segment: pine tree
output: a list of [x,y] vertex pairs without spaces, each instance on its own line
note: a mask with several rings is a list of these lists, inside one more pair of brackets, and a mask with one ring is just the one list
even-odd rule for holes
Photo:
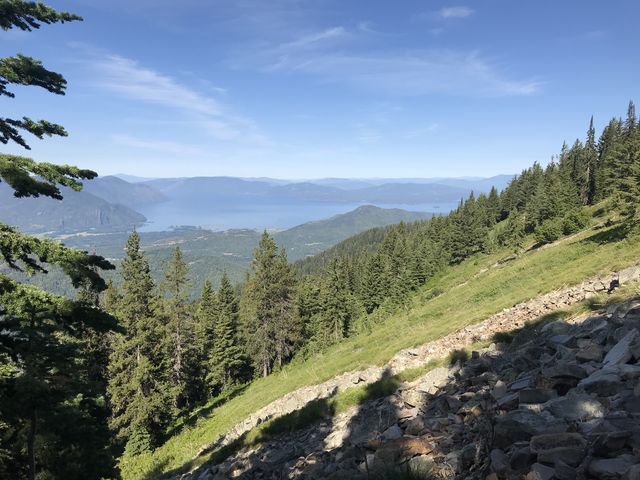
[[585,155],[586,159],[585,161],[587,168],[587,180],[586,204],[592,205],[596,196],[596,181],[598,165],[598,155],[595,137],[595,129],[593,123],[593,117],[592,115],[587,135],[587,140],[585,144]]
[[108,391],[112,410],[111,427],[116,430],[118,437],[126,441],[128,454],[137,454],[152,449],[158,444],[172,415],[170,393],[163,363],[162,341],[164,330],[158,318],[154,295],[154,285],[151,275],[148,261],[140,248],[140,237],[134,230],[127,241],[125,248],[125,256],[121,268],[122,281],[121,296],[117,304],[116,316],[126,332],[116,336],[110,358]]
[[215,341],[207,362],[209,367],[207,378],[211,390],[223,390],[233,384],[238,378],[244,362],[242,349],[239,343],[237,328],[238,328],[239,308],[237,299],[229,278],[224,272],[216,297],[217,302],[217,312],[214,328],[214,335]]
[[207,391],[205,396],[210,396],[210,390],[207,386],[208,383],[207,378],[210,369],[209,360],[215,347],[215,326],[218,316],[218,307],[217,296],[210,281],[206,280],[199,298],[195,312],[195,348],[196,362],[199,367],[199,375],[197,380],[203,391]]
[[249,355],[256,371],[263,376],[269,375],[274,367],[281,367],[284,362],[293,352],[295,346],[299,341],[302,330],[295,304],[295,278],[286,258],[284,251],[279,252],[271,236],[265,230],[255,252],[250,274],[244,288],[242,302],[243,330]]
[[196,364],[196,353],[194,342],[194,323],[189,308],[189,292],[188,268],[180,248],[176,247],[166,266],[162,285],[164,293],[164,310],[167,320],[165,339],[170,381],[175,407],[180,410],[196,402],[200,392],[191,388],[196,385],[189,380],[195,376]]

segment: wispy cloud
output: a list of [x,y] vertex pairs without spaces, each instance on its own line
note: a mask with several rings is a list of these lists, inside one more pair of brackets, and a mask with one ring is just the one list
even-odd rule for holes
[[449,7],[444,7],[438,11],[438,16],[443,19],[460,18],[465,18],[470,16],[474,13],[473,9],[467,6],[451,6]]
[[92,65],[98,76],[98,86],[102,87],[130,99],[207,115],[220,115],[222,110],[219,104],[215,99],[201,95],[193,90],[180,84],[172,78],[142,66],[138,62],[118,55],[109,54],[101,58],[96,58]]
[[329,41],[331,41],[347,36],[347,30],[341,26],[337,26],[318,32],[308,34],[290,42],[282,44],[278,49],[282,50],[306,48],[324,44]]
[[[217,140],[267,145],[268,140],[253,121],[236,114],[210,93],[226,94],[227,90],[204,80],[196,79],[194,74],[188,74],[193,83],[206,86],[209,94],[205,94],[173,77],[144,66],[137,61],[123,56],[98,50],[82,45],[75,45],[88,55],[89,59],[85,63],[90,67],[93,86],[111,92],[116,95],[130,100],[162,107],[180,113],[184,119]],[[172,146],[165,144],[160,147],[170,150]]]
[[114,134],[111,138],[114,143],[118,145],[146,150],[180,157],[189,156],[196,156],[201,155],[205,152],[201,149],[193,146],[175,142],[168,141],[146,140],[142,139],[126,134]]
[[413,129],[407,131],[403,134],[403,138],[408,139],[414,139],[426,136],[435,132],[438,131],[440,127],[438,123],[433,122],[425,126]]
[[299,42],[289,42],[270,49],[264,49],[258,52],[254,50],[237,55],[233,62],[235,68],[256,69],[267,72],[283,74],[304,74],[316,76],[324,81],[349,84],[357,88],[401,96],[416,96],[434,94],[501,96],[531,95],[540,91],[542,84],[538,79],[512,79],[503,74],[498,66],[476,52],[465,52],[454,50],[392,51],[375,51],[365,54],[355,51],[349,52],[348,45],[341,45],[340,49],[330,48],[302,49],[294,47]]

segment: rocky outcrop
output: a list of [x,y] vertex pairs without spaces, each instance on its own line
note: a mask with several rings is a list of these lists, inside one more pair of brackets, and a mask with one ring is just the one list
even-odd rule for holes
[[[434,371],[413,382],[402,385],[389,397],[373,400],[300,431],[282,435],[253,450],[244,449],[218,465],[207,465],[188,475],[191,479],[341,478],[345,479],[372,478],[370,474],[381,468],[396,468],[428,473],[438,478],[497,480],[526,479],[615,479],[628,480],[640,478],[640,300],[623,304],[571,322],[555,321],[528,327],[516,334],[510,345],[496,344],[474,354],[464,364]],[[599,346],[600,357],[579,354]]]
[[[214,442],[203,447],[196,457],[229,444],[260,424],[270,419],[284,415],[300,409],[312,401],[325,398],[358,385],[371,384],[380,380],[385,374],[396,374],[406,369],[425,365],[431,360],[443,358],[455,350],[465,348],[477,341],[491,339],[497,333],[510,331],[523,327],[526,323],[539,317],[588,299],[599,293],[609,290],[612,283],[619,285],[640,280],[640,266],[634,266],[612,274],[589,279],[580,284],[552,292],[503,310],[484,321],[418,347],[401,351],[392,358],[388,364],[382,367],[371,367],[364,370],[345,373],[321,384],[302,388],[289,393],[252,414]],[[594,344],[580,350],[579,355],[594,357],[602,354],[600,345]]]

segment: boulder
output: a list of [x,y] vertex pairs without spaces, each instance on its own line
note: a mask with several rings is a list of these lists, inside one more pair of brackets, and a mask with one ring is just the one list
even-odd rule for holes
[[507,394],[508,390],[507,384],[501,380],[498,380],[495,384],[491,392],[492,397],[496,400],[498,400],[505,396]]
[[434,446],[430,441],[423,437],[417,438],[402,437],[384,444],[376,451],[375,455],[376,463],[378,460],[384,464],[391,463],[395,463],[404,458],[410,458],[419,455],[427,455],[434,450]]
[[532,437],[530,444],[531,452],[537,454],[538,462],[546,464],[555,464],[560,462],[570,466],[578,466],[587,454],[587,442],[580,434],[574,433],[561,433],[559,434],[545,434]]
[[550,412],[556,417],[565,421],[581,421],[604,417],[605,410],[602,404],[598,401],[587,395],[581,394],[575,394],[549,401],[545,404],[544,408]]
[[505,476],[510,469],[510,459],[503,450],[499,449],[493,449],[490,453],[490,464],[491,470],[501,477]]
[[418,435],[425,430],[426,426],[424,421],[421,417],[417,417],[408,421],[405,425],[405,433],[409,435]]
[[531,466],[530,472],[525,476],[525,480],[550,480],[554,478],[555,472],[553,468],[543,465],[539,463],[536,463]]
[[560,363],[544,369],[542,372],[544,376],[551,378],[571,378],[580,380],[587,377],[587,373],[582,366],[576,364],[566,363]]
[[576,354],[576,359],[581,362],[591,362],[589,361],[597,362],[601,362],[603,355],[603,348],[599,345],[590,341],[586,346],[580,348]]
[[618,365],[627,363],[632,357],[633,344],[638,340],[640,334],[635,328],[630,331],[608,352],[602,363],[606,366]]
[[640,465],[632,465],[623,476],[623,480],[640,480]]
[[517,441],[528,440],[533,436],[548,433],[561,433],[566,431],[567,426],[564,420],[560,420],[549,414],[537,414],[533,412],[524,410],[513,410],[497,418],[494,430],[494,443],[496,447],[503,448],[508,446]]
[[631,468],[632,464],[626,460],[617,458],[607,459],[596,458],[589,463],[588,472],[597,479],[606,480],[614,480],[619,479]]
[[578,383],[578,387],[589,393],[594,393],[603,396],[613,395],[619,391],[621,378],[620,379],[619,370],[615,368],[605,368],[596,371]]
[[394,440],[399,438],[402,437],[403,433],[402,429],[396,424],[397,425],[393,425],[384,431],[382,434],[383,439],[388,440]]
[[557,392],[552,389],[528,388],[519,391],[519,403],[531,404],[544,403],[548,401],[557,397]]

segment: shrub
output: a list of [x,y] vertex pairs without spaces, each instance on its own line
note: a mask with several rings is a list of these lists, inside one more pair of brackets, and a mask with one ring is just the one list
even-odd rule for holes
[[589,219],[588,214],[583,210],[573,210],[566,214],[562,221],[562,230],[563,234],[567,235],[579,232],[587,226]]
[[561,223],[557,219],[545,220],[540,226],[538,226],[535,232],[535,237],[537,241],[544,243],[549,243],[554,241],[560,238],[563,233],[563,229]]

